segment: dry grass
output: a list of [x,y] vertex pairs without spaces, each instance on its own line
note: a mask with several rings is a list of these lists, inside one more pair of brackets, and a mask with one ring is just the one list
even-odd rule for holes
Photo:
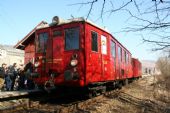
[[157,68],[160,70],[161,74],[161,75],[167,77],[165,76],[170,76],[170,58],[168,57],[163,57],[159,58],[156,64]]
[[4,84],[4,79],[0,78],[0,90],[1,90]]
[[124,87],[120,90],[121,93],[116,94],[116,97],[114,93],[108,96],[106,95],[101,96],[94,98],[91,100],[87,100],[81,103],[69,106],[56,105],[46,104],[40,104],[34,107],[30,108],[26,110],[20,110],[20,112],[29,112],[33,113],[36,112],[40,113],[53,112],[66,113],[70,112],[77,113],[125,113],[169,113],[170,109],[168,112],[167,109],[170,105],[170,62],[168,58],[162,58],[158,60],[157,65],[161,72],[161,75],[157,75],[145,77],[138,80]]
[[[167,96],[167,92],[162,93],[162,85],[161,87],[157,84],[162,84],[164,79],[163,80],[161,76],[156,76],[156,78],[161,78],[161,80],[157,80],[157,82],[153,82],[155,81],[155,77],[153,76],[148,76],[132,83],[126,86],[120,90],[118,91],[112,91],[114,92],[107,95],[100,96],[92,99],[86,100],[82,102],[75,104],[67,106],[51,104],[40,104],[36,106],[26,109],[27,110],[22,109],[16,112],[28,112],[33,113],[35,112],[40,113],[53,112],[66,113],[70,112],[75,113],[126,113],[169,113],[164,111],[166,111],[166,110],[170,105],[167,98],[169,98],[170,96]],[[163,90],[166,91],[168,90]]]
[[170,58],[166,57],[161,57],[163,58],[159,58],[157,62],[157,67],[161,72],[162,73],[158,76],[156,76],[156,83],[154,85],[154,95],[155,93],[154,97],[160,101],[167,103],[170,103]]

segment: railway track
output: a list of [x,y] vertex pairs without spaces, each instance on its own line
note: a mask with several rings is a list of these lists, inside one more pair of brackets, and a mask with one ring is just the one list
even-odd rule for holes
[[159,103],[152,100],[147,99],[143,99],[137,98],[133,96],[123,92],[120,92],[120,95],[118,97],[119,100],[124,102],[132,104],[141,108],[142,108],[143,112],[142,110],[143,113],[147,112],[160,113],[160,112],[163,113],[169,113],[169,109],[170,109],[168,106],[161,104],[159,104]]
[[137,108],[141,108],[143,113],[159,113],[157,112],[165,113],[169,113],[169,108],[165,105],[160,104],[152,100],[146,99],[141,99],[133,96],[120,90],[116,89],[116,90],[107,91],[105,94],[89,99],[85,98],[85,96],[83,95],[74,95],[66,97],[64,96],[58,96],[53,92],[49,94],[50,93],[40,93],[40,95],[38,96],[28,96],[25,98],[19,98],[15,100],[11,100],[9,99],[5,101],[2,101],[5,103],[9,102],[13,103],[8,105],[10,106],[3,107],[2,108],[0,103],[0,112],[3,111],[8,112],[6,111],[13,112],[31,112],[29,113],[36,112],[55,112],[59,113],[72,112],[86,112],[98,110],[100,107],[106,104],[109,104],[111,100],[117,100],[123,102],[121,103],[125,103],[133,105],[139,107]]
[[[56,109],[57,107],[57,110],[66,109],[75,109],[77,105],[78,106],[84,106],[88,107],[88,105],[92,105],[89,103],[95,103],[96,101],[101,99],[104,95],[102,95],[95,97],[91,99],[86,99],[88,98],[83,95],[73,95],[65,97],[66,96],[58,96],[54,93],[56,92],[49,93],[43,92],[39,93],[41,92],[24,93],[16,94],[16,92],[12,94],[13,93],[9,92],[7,93],[11,95],[5,96],[1,96],[0,101],[0,112],[5,111],[10,111],[10,112],[14,111],[18,109],[24,109],[22,110],[33,108],[38,106],[42,104],[47,104],[49,106],[53,106],[54,104]],[[112,93],[110,92],[106,92],[106,94]]]
[[6,111],[5,112],[7,111],[5,110],[13,110],[18,108],[22,108],[29,107],[30,103],[30,98],[32,98],[36,96],[34,95],[38,96],[42,94],[41,93],[44,91],[40,90],[24,90],[20,91],[1,91],[0,94],[0,112]]

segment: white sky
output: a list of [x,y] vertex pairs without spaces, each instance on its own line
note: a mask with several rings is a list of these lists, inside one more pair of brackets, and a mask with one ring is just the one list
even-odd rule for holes
[[[73,0],[59,0],[61,1],[53,0],[30,0],[26,1],[22,0],[1,0],[0,3],[0,24],[1,28],[0,33],[0,44],[3,44],[14,45],[25,36],[29,32],[40,22],[43,20],[48,22],[49,24],[52,20],[52,17],[57,15],[58,16],[62,18],[67,19],[71,18],[71,15],[75,17],[86,17],[88,12],[89,6],[71,5],[68,4],[73,4],[78,2],[79,1]],[[115,38],[119,41],[131,52],[133,56],[140,59],[141,60],[156,60],[159,56],[159,52],[155,53],[150,50],[153,45],[149,45],[145,43],[143,45],[141,36],[142,32],[141,33],[122,33],[118,31],[122,31],[124,27],[130,26],[129,25],[136,22],[134,21],[127,21],[128,17],[128,15],[123,12],[119,12],[115,13],[110,16],[108,14],[104,15],[103,22],[101,19],[97,20],[100,15],[101,7],[101,2],[97,3],[99,4],[95,4],[94,8],[89,18],[92,21],[100,26],[105,27],[112,33]],[[120,4],[119,3],[115,4],[114,3],[115,7]],[[108,4],[106,4],[106,8],[107,7],[111,6]],[[86,0],[80,0],[79,2],[84,1]],[[146,36],[146,33],[142,33],[145,34]]]

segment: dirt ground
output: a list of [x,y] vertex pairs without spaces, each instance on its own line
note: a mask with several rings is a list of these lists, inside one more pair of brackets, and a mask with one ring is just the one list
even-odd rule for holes
[[[117,94],[113,93],[109,94],[110,95],[105,95],[99,100],[98,100],[94,103],[93,103],[89,106],[84,108],[85,111],[93,113],[170,113],[170,90],[168,90],[163,86],[166,85],[163,81],[161,83],[163,84],[159,84],[157,80],[157,77],[153,76],[150,76],[142,78],[141,79],[134,82],[124,87],[120,90],[119,90]],[[78,108],[82,108],[81,106]]]
[[104,95],[96,97],[92,99],[85,100],[80,102],[66,105],[65,104],[45,103],[33,102],[32,106],[28,107],[30,108],[24,107],[23,109],[15,110],[11,111],[13,112],[24,113],[22,112],[28,113],[26,112],[33,113],[84,113],[170,113],[170,89],[168,89],[164,83],[164,80],[158,82],[158,77],[152,76],[149,76],[142,78],[126,86],[125,86],[120,90],[115,90],[108,93]]

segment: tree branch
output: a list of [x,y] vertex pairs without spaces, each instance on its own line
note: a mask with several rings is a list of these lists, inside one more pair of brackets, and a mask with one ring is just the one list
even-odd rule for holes
[[[140,32],[144,31],[144,32],[148,31],[151,34],[155,34],[153,33],[159,34],[154,36],[158,37],[160,37],[156,40],[147,39],[143,38],[143,42],[147,43],[145,42],[151,43],[158,46],[152,50],[162,50],[170,47],[170,5],[170,1],[160,0],[150,0],[149,2],[144,0],[143,1],[131,0],[125,0],[117,2],[121,5],[114,7],[115,3],[115,1],[111,0],[108,2],[108,0],[103,0],[103,1],[101,4],[101,10],[99,18],[103,20],[103,16],[106,14],[112,15],[115,12],[122,11],[126,11],[126,13],[130,15],[128,21],[132,21],[133,24],[124,28],[122,32]],[[71,5],[86,5],[90,6],[86,19],[88,19],[94,7],[96,7],[93,5],[100,1],[98,0],[87,0],[89,1],[85,2],[73,4]],[[130,3],[134,2],[132,3],[134,3],[132,7],[128,7]],[[106,5],[110,2],[111,7],[105,7],[109,5]],[[136,8],[136,10],[133,10],[133,8]],[[136,21],[138,22],[133,22]],[[169,33],[164,33],[167,32]]]

